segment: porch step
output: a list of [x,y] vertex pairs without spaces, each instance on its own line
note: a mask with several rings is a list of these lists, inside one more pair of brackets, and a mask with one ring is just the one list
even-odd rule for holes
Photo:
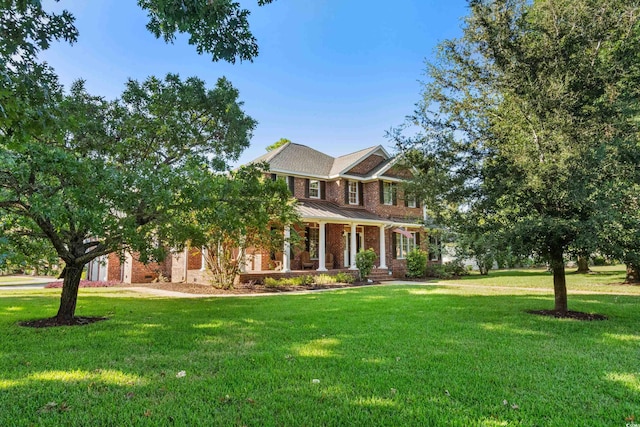
[[393,280],[393,277],[388,274],[388,270],[384,269],[373,269],[371,273],[369,274],[368,279],[381,282],[384,281],[389,281]]

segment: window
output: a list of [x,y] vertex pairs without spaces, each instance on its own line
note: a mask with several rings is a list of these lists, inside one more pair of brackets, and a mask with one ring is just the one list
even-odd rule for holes
[[436,236],[431,235],[429,238],[429,261],[437,261],[441,260],[441,244],[440,239]]
[[396,233],[396,253],[397,259],[405,259],[408,253],[417,247],[416,242],[416,232],[410,233],[412,237],[410,238],[400,233]]
[[358,183],[359,182],[353,181],[349,181],[348,186],[348,200],[349,204],[353,205],[357,205],[359,204]]
[[307,249],[310,255],[310,259],[314,260],[318,259],[319,235],[319,229],[318,225],[308,227],[307,232]]
[[405,195],[406,205],[408,207],[412,208],[416,208],[417,206],[416,200],[415,196],[411,196]]
[[309,180],[309,197],[312,198],[320,198],[320,182],[317,180]]
[[383,182],[383,204],[386,205],[395,205],[396,195],[396,185],[395,183],[387,182]]

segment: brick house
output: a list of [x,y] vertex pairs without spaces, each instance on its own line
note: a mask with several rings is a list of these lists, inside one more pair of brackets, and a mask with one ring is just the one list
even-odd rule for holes
[[[250,254],[245,280],[253,273],[275,270],[285,273],[294,270],[303,270],[307,267],[319,271],[334,269],[346,269],[355,270],[355,255],[362,248],[373,248],[377,255],[375,274],[397,277],[404,277],[406,269],[406,254],[415,247],[428,248],[429,242],[422,224],[424,211],[418,200],[408,194],[404,194],[402,183],[411,177],[411,172],[398,164],[398,158],[390,156],[382,146],[376,146],[335,158],[303,145],[288,143],[258,158],[252,162],[266,162],[270,167],[271,179],[281,179],[286,181],[292,194],[298,201],[298,210],[305,227],[284,230],[285,234],[296,232],[304,243],[304,248],[290,248],[286,243],[282,253],[272,254],[257,252]],[[434,253],[429,259],[439,263],[439,256]],[[303,252],[308,252],[309,260]]]
[[[355,255],[361,249],[373,248],[377,255],[373,275],[378,278],[387,277],[404,277],[406,270],[406,254],[416,246],[428,251],[429,240],[422,225],[425,212],[419,201],[404,192],[402,183],[411,177],[411,171],[399,166],[397,157],[393,157],[380,145],[335,158],[303,145],[288,143],[256,159],[251,163],[264,162],[270,166],[270,179],[281,179],[286,181],[292,194],[298,201],[298,210],[304,226],[283,229],[286,236],[297,232],[302,245],[294,248],[286,242],[281,252],[273,253],[249,249],[241,280],[258,280],[266,275],[291,274],[312,270],[320,272],[331,270],[356,270]],[[202,253],[199,249],[188,248],[183,252],[175,254],[164,264],[144,265],[127,254],[124,264],[120,265],[118,256],[112,255],[98,267],[107,280],[121,280],[125,282],[149,282],[161,273],[175,282],[207,282]],[[430,262],[440,262],[440,254],[434,253],[429,256]]]

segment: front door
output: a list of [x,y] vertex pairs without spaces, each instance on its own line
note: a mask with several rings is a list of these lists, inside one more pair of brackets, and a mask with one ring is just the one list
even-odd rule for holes
[[[346,231],[343,233],[344,245],[344,267],[351,267],[351,233]],[[363,232],[359,231],[356,234],[356,253],[360,251],[360,250],[364,245],[364,237]]]

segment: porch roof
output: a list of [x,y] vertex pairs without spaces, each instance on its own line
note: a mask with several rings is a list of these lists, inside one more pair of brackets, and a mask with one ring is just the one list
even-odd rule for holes
[[304,201],[300,200],[297,208],[301,218],[305,221],[323,221],[335,223],[356,223],[365,225],[375,225],[417,227],[423,226],[416,221],[411,221],[410,219],[384,218],[377,215],[364,209],[356,208],[342,207],[330,202],[326,202]]

